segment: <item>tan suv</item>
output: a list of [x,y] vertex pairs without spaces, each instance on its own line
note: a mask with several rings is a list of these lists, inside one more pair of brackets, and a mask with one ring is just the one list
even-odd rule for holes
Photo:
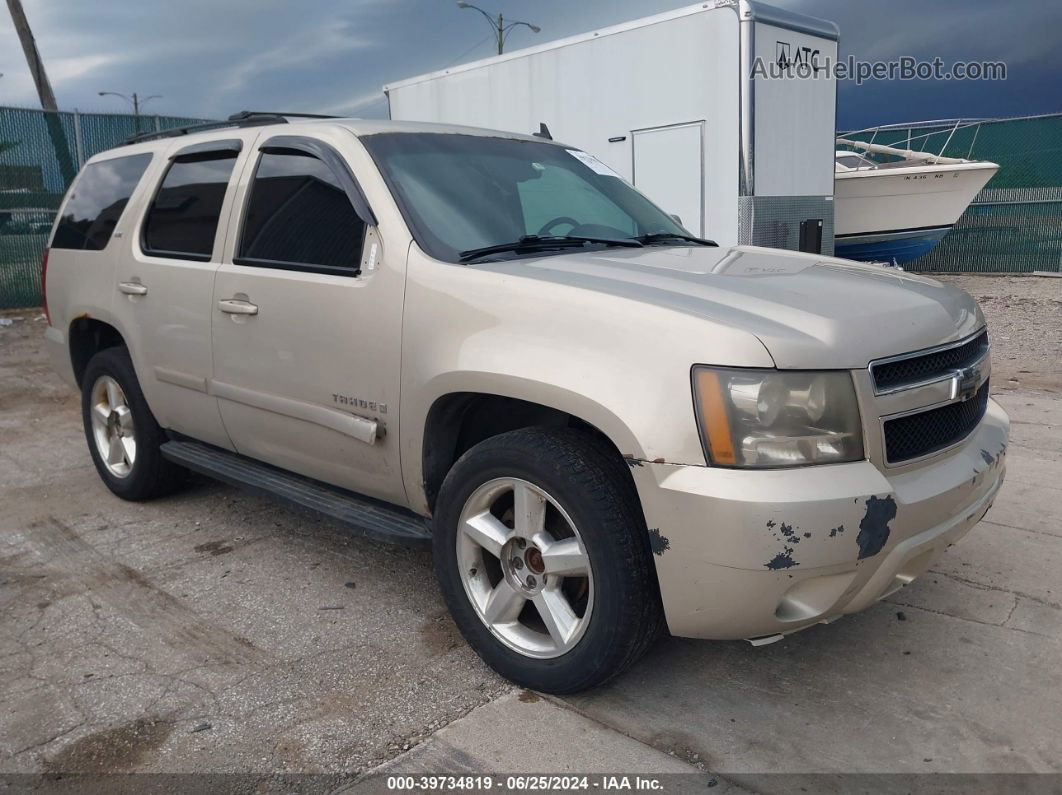
[[424,124],[245,115],[211,129],[159,135],[102,153],[86,165],[63,203],[46,258],[47,340],[58,372],[81,390],[87,445],[105,485],[123,499],[142,500],[174,490],[190,469],[325,513],[378,538],[432,542],[439,585],[457,624],[475,650],[502,675],[531,688],[566,693],[598,684],[635,661],[659,633],[763,643],[868,606],[917,577],[986,513],[1003,479],[1009,420],[989,395],[988,339],[982,314],[969,295],[926,278],[822,256],[745,247],[721,248],[695,237],[592,156],[543,138]]

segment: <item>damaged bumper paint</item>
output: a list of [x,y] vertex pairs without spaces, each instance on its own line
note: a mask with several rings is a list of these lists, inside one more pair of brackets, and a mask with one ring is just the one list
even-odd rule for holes
[[631,468],[646,515],[668,626],[673,635],[699,638],[773,640],[782,635],[861,610],[914,580],[983,517],[1003,482],[1009,422],[1004,411],[991,400],[984,418],[974,433],[959,446],[913,467],[892,470],[873,460],[827,466],[758,471],[650,463]]

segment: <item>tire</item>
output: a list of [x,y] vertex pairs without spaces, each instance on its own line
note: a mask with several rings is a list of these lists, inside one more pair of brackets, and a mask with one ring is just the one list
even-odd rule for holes
[[123,500],[144,501],[174,492],[186,483],[187,471],[163,458],[159,447],[168,439],[155,419],[142,393],[128,350],[124,347],[112,347],[97,353],[88,363],[82,381],[82,414],[87,443],[98,473],[109,489]]
[[[641,657],[663,630],[663,614],[646,525],[629,471],[619,456],[588,434],[572,429],[527,428],[494,436],[469,449],[450,470],[441,488],[435,511],[434,567],[445,601],[464,638],[488,665],[515,684],[547,693],[566,694],[594,687],[619,674]],[[530,526],[546,530],[535,543],[519,536]],[[540,504],[544,519],[517,523],[517,514],[537,518]],[[511,597],[510,590],[525,598],[523,604]],[[560,596],[569,608],[557,607]]]

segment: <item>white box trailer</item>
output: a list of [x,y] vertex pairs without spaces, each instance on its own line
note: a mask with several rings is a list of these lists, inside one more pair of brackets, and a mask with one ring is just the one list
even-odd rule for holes
[[[816,234],[821,234],[821,251],[832,254],[836,83],[823,64],[836,61],[838,32],[835,24],[745,0],[715,0],[385,85],[392,119],[451,123],[528,133],[545,124],[555,139],[590,152],[644,192],[665,210],[679,216],[690,231],[728,245],[743,243],[816,251]],[[801,79],[793,68],[773,80],[765,76],[761,65],[811,63],[816,69],[816,79]]]

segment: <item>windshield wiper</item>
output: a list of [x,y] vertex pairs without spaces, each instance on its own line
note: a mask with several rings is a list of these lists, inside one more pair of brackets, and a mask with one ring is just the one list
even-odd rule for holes
[[680,240],[706,246],[718,247],[718,244],[714,241],[693,236],[677,233],[658,232],[646,234],[632,238],[631,239],[636,240],[643,245],[668,240]]
[[612,238],[577,236],[548,236],[526,235],[515,241],[461,251],[459,255],[461,262],[496,253],[515,252],[520,253],[562,248],[581,247],[588,244],[597,244],[627,247],[642,247],[643,243],[638,240],[630,238]]

